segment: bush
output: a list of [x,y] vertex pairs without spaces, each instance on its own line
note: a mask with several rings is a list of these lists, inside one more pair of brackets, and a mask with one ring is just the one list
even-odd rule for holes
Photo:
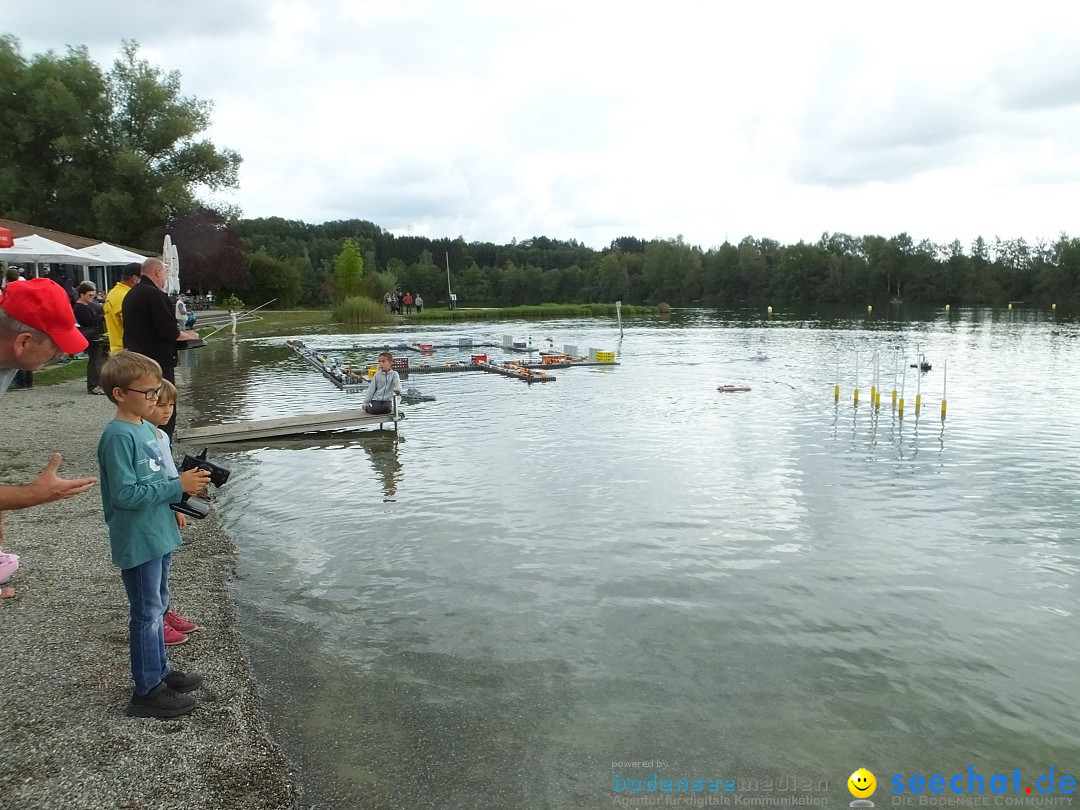
[[333,320],[352,325],[390,323],[393,319],[384,304],[366,297],[355,296],[347,299],[333,307],[332,312]]

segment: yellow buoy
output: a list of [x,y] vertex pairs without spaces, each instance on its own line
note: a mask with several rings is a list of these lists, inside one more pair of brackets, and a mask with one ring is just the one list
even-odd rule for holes
[[921,394],[917,394],[915,404],[915,412],[917,416],[920,413],[921,409]]
[[892,401],[891,405],[894,410],[897,406],[897,401],[898,393],[896,389],[892,389]]
[[941,408],[941,420],[945,422],[947,410],[947,401],[942,399]]
[[950,311],[951,307],[951,305],[950,304],[946,304],[945,307],[945,311],[948,312]]
[[1057,306],[1056,303],[1053,303],[1052,306],[1052,310],[1056,311]]
[[873,309],[872,305],[868,305],[867,308],[867,312],[868,314],[872,313]]
[[877,391],[876,386],[871,385],[870,402],[872,407],[876,401],[877,397]]
[[898,414],[899,418],[903,419],[904,409],[904,399],[900,397],[898,405]]
[[1013,304],[1010,302],[1008,305],[1008,310],[1012,310],[1013,308]]
[[854,405],[857,406],[859,401],[859,393],[858,388],[854,389]]
[[880,409],[880,391],[878,391],[875,396],[874,403],[873,403],[875,410]]
[[840,396],[840,388],[838,385],[834,387],[834,401],[838,403]]
[[767,307],[767,312],[768,314],[772,314],[773,312],[773,308],[771,305]]

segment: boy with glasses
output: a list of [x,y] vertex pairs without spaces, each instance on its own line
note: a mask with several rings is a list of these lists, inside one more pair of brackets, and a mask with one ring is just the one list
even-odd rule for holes
[[186,471],[177,478],[170,478],[154,427],[150,423],[162,386],[161,366],[152,359],[130,351],[121,351],[106,362],[101,371],[101,386],[116,407],[116,417],[107,425],[97,446],[104,516],[109,528],[112,560],[119,567],[130,607],[129,638],[134,691],[126,712],[127,716],[168,718],[188,713],[198,704],[186,693],[201,687],[203,676],[171,670],[166,660],[164,637],[164,615],[169,604],[168,577],[172,552],[182,541],[170,504],[181,500],[183,494],[196,495],[209,481],[209,473],[195,469]]

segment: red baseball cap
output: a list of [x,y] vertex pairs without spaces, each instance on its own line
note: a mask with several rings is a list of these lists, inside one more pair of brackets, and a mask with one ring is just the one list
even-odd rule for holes
[[36,278],[22,281],[11,282],[6,287],[0,305],[10,316],[26,325],[46,333],[62,351],[68,354],[77,354],[88,348],[88,342],[77,328],[71,303],[67,294],[60,285],[50,279]]

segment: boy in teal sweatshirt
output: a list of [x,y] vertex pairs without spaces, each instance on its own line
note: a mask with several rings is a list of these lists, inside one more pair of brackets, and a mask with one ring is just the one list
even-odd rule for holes
[[182,542],[170,504],[180,501],[184,493],[195,495],[209,482],[209,473],[195,469],[184,472],[178,479],[169,477],[153,426],[148,423],[161,389],[162,377],[160,365],[152,359],[130,351],[122,351],[111,357],[101,369],[100,383],[109,399],[116,404],[116,418],[107,425],[97,446],[104,516],[109,528],[112,561],[119,567],[130,607],[129,638],[134,692],[125,713],[129,716],[166,718],[186,714],[196,707],[196,700],[186,693],[199,688],[203,676],[170,670],[166,660],[162,618],[169,603],[168,575],[172,552]]

